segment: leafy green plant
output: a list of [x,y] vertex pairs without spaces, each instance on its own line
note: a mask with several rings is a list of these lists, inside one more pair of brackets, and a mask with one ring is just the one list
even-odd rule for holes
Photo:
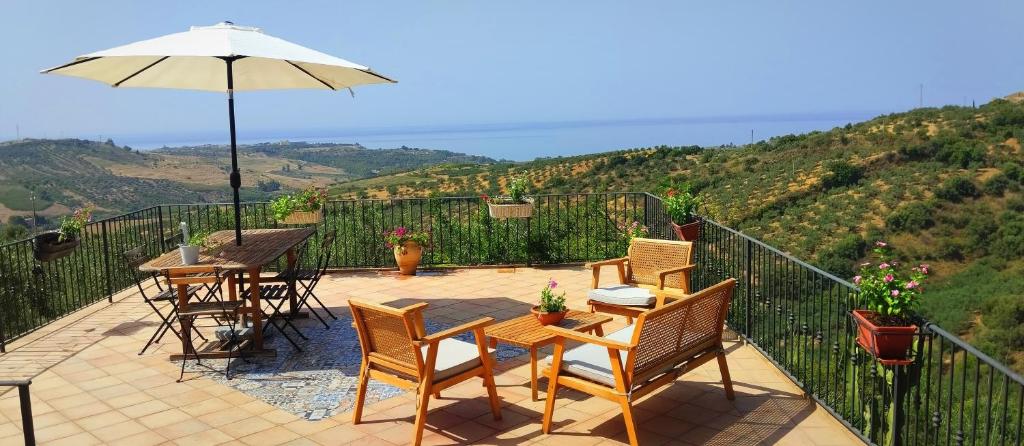
[[208,231],[198,231],[190,235],[187,245],[190,246],[203,247],[207,247],[208,238],[211,232]]
[[668,185],[663,187],[664,191],[661,196],[666,212],[674,223],[681,225],[696,222],[699,217],[697,212],[699,207],[705,205],[706,197],[702,194],[693,192],[690,182],[676,185]]
[[506,187],[508,195],[507,197],[497,197],[489,198],[490,201],[497,204],[524,204],[529,202],[527,198],[530,182],[525,173],[511,176],[507,181]]
[[877,313],[880,318],[874,322],[884,326],[906,325],[918,304],[922,293],[922,285],[929,272],[929,265],[925,264],[912,268],[910,273],[898,270],[898,262],[892,258],[889,246],[885,242],[877,241],[873,250],[878,263],[868,262],[861,265],[860,273],[852,279],[860,288],[860,296],[866,308]]
[[306,212],[320,210],[327,201],[327,194],[326,189],[319,189],[312,186],[297,194],[284,195],[272,201],[270,206],[275,219],[279,221],[286,218],[295,212]]
[[566,302],[565,293],[564,291],[561,295],[555,295],[553,291],[559,284],[553,279],[549,279],[549,281],[541,292],[539,311],[547,313],[557,313],[566,311],[565,300]]
[[58,230],[58,243],[73,240],[77,238],[81,231],[92,219],[92,207],[87,206],[75,210],[72,216],[68,217],[63,217]]

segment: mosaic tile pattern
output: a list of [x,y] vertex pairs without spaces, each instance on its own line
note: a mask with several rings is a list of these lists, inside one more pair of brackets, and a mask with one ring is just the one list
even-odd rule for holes
[[[358,337],[350,316],[341,314],[338,320],[327,320],[331,328],[327,329],[315,319],[297,320],[293,322],[310,340],[304,341],[287,328],[289,334],[304,350],[298,351],[282,336],[271,327],[267,332],[266,345],[277,350],[277,357],[271,358],[232,359],[232,379],[228,381],[224,375],[226,360],[203,360],[201,365],[190,359],[186,365],[186,374],[201,374],[205,377],[264,401],[278,408],[311,421],[318,420],[351,410],[355,401],[361,355]],[[365,404],[370,404],[402,394],[403,390],[390,385],[370,380]],[[499,362],[527,353],[526,349],[499,344],[496,355]],[[424,327],[428,333],[438,332],[450,327],[427,320]],[[472,333],[464,333],[456,338],[468,342],[475,342]]]

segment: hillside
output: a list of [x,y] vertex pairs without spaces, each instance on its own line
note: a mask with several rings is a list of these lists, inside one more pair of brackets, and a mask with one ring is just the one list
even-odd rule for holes
[[[17,141],[0,142],[0,221],[6,222],[13,216],[31,215],[33,191],[36,198],[35,207],[43,217],[63,215],[72,207],[92,202],[101,214],[112,214],[141,208],[159,203],[176,203],[226,201],[230,199],[230,189],[227,184],[230,161],[228,147],[210,146],[172,148],[143,152],[115,145],[112,141],[102,142],[71,139],[55,140],[25,139]],[[239,146],[239,163],[243,181],[243,199],[266,199],[278,190],[300,189],[312,184],[324,185],[339,181],[416,168],[444,162],[493,162],[490,158],[471,156],[448,151],[406,148],[374,150],[351,144],[314,144],[281,142]]]
[[344,196],[401,196],[497,194],[511,172],[525,172],[539,192],[655,191],[664,180],[689,181],[712,200],[707,212],[719,221],[753,235],[843,277],[850,277],[870,242],[882,238],[892,243],[905,261],[930,262],[935,273],[923,311],[946,328],[956,330],[987,351],[1024,369],[1024,326],[1024,301],[1021,297],[1024,248],[1024,198],[1021,194],[1023,154],[1019,141],[1024,140],[1024,106],[1016,96],[977,107],[922,108],[822,132],[777,137],[746,146],[722,148],[680,147],[646,148],[578,157],[542,159],[520,164],[466,165],[449,164],[336,185],[331,191]]

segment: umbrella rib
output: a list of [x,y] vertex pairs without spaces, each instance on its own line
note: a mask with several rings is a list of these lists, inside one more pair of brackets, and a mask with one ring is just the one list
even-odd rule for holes
[[154,66],[163,61],[169,58],[171,56],[164,56],[159,59],[153,62],[139,70],[135,72],[121,80],[111,85],[114,87],[119,87],[123,83]]
[[95,60],[100,59],[100,57],[89,57],[87,58],[82,58],[60,66],[48,69],[42,71],[42,73],[50,73],[54,71],[66,68],[77,65],[82,63],[89,62]]
[[375,76],[386,81],[390,83],[396,83],[398,82],[394,80],[387,77],[374,72],[369,69],[365,69],[367,70],[359,70],[361,71],[368,74]]
[[289,60],[284,60],[289,64],[310,77],[316,80],[330,89],[336,91],[336,88],[328,83],[312,74],[308,71],[299,66],[293,62]]

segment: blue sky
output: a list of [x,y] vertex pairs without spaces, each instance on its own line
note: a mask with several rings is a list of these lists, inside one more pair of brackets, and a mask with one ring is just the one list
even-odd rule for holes
[[[681,118],[714,120],[795,115],[841,116],[899,111],[917,106],[919,84],[924,84],[924,105],[978,103],[1024,89],[1024,53],[1019,28],[1023,1],[743,1],[715,2],[677,1],[532,1],[498,2],[465,1],[267,2],[243,1],[105,2],[6,0],[0,18],[3,68],[0,72],[0,139],[12,139],[18,125],[22,136],[79,137],[159,135],[172,141],[203,134],[226,139],[225,99],[220,93],[118,89],[83,80],[38,74],[38,70],[65,62],[80,54],[224,20],[263,28],[267,33],[372,67],[400,83],[358,88],[355,95],[317,91],[260,92],[240,94],[237,103],[240,135],[340,133],[394,129],[447,129],[500,124]],[[667,143],[710,143],[715,137],[694,134]]]

